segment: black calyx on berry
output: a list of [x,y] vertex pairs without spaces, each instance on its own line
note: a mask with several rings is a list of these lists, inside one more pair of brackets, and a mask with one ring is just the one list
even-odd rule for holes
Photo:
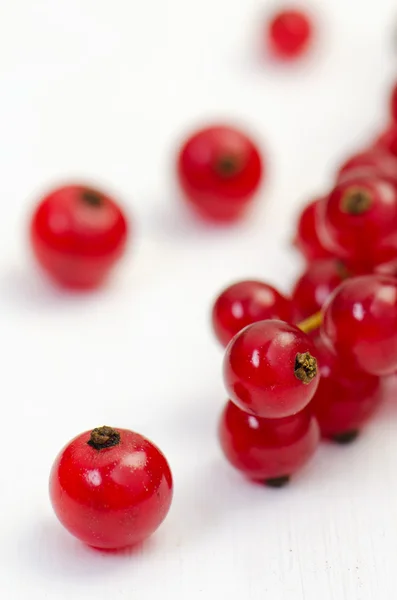
[[364,189],[357,187],[353,187],[347,189],[341,200],[341,205],[343,212],[347,213],[351,215],[358,216],[368,211],[372,204],[372,196],[370,192]]
[[317,362],[316,358],[312,356],[308,351],[304,353],[297,353],[295,360],[294,373],[296,378],[297,378],[305,384],[309,384],[316,376],[318,371]]
[[91,433],[90,438],[87,443],[91,447],[99,451],[103,449],[112,447],[118,445],[120,442],[120,433],[116,430],[107,426],[103,426],[98,428],[93,429]]

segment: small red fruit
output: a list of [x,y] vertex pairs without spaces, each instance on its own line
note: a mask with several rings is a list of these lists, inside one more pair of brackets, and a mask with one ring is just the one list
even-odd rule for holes
[[68,185],[55,190],[42,199],[31,218],[30,235],[33,251],[39,263],[56,282],[66,287],[87,289],[99,286],[107,276],[110,270],[123,253],[127,237],[127,222],[123,213],[114,200],[97,190],[80,185]]
[[372,416],[378,407],[382,398],[380,378],[357,370],[339,360],[337,356],[325,346],[324,342],[320,338],[316,340],[316,354],[320,370],[320,383],[310,405],[311,409],[317,418],[323,438],[330,438],[339,443],[347,443],[353,441],[357,436],[359,432]]
[[267,320],[254,323],[238,333],[229,344],[226,350],[223,371],[225,385],[232,400],[243,410],[264,418],[280,418],[289,416],[302,410],[312,398],[318,385],[318,375],[313,343],[308,336],[296,327],[280,320]]
[[319,212],[319,233],[324,244],[337,256],[349,264],[363,264],[371,266],[377,264],[377,250],[383,239],[395,230],[397,225],[397,189],[384,179],[363,177],[338,184],[330,194]]
[[[397,158],[397,122],[389,127],[386,131],[379,136],[375,143],[375,148],[379,148],[379,149],[391,154]],[[397,172],[396,175],[397,178]]]
[[288,321],[293,320],[293,308],[291,302],[273,287],[261,281],[248,280],[238,282],[225,289],[218,297],[213,307],[212,314],[212,323],[215,334],[221,344],[226,346],[234,336],[238,332],[246,326],[254,322],[269,319],[278,319]]
[[276,57],[287,60],[294,59],[301,56],[307,49],[313,35],[313,26],[311,20],[307,14],[300,10],[296,9],[284,9],[273,16],[267,26],[266,39],[270,50]]
[[397,158],[385,151],[385,149],[377,146],[355,155],[346,160],[339,169],[337,176],[337,180],[341,183],[355,179],[364,177],[379,178],[389,181],[392,185],[397,186]]
[[331,252],[324,247],[318,235],[317,228],[317,216],[320,205],[325,201],[321,198],[314,201],[305,206],[298,219],[297,229],[294,244],[303,255],[308,262],[319,259],[330,258],[332,257]]
[[202,217],[211,221],[233,221],[241,217],[251,203],[254,195],[257,191],[262,177],[262,162],[258,149],[250,138],[242,132],[229,126],[212,126],[198,131],[186,140],[179,152],[177,166],[179,181],[186,200],[193,209]]
[[319,428],[316,420],[308,409],[288,417],[277,419],[264,419],[248,414],[229,401],[226,406],[221,416],[218,432],[220,443],[226,458],[235,468],[251,479],[263,482],[273,487],[280,487],[288,482],[289,478],[304,466],[313,455],[318,445],[319,439]]
[[324,306],[324,315],[322,327],[322,334],[328,347],[333,349],[346,369],[353,368],[378,376],[392,374],[397,368],[397,279],[380,275],[367,275],[346,280],[334,291]]
[[145,437],[126,429],[115,429],[104,426],[79,435],[66,445],[55,460],[50,477],[50,497],[55,512],[58,518],[68,531],[83,542],[93,547],[105,549],[118,549],[134,545],[151,535],[160,525],[166,516],[171,504],[173,483],[170,469],[166,459],[159,449]]
[[309,264],[306,270],[296,282],[292,295],[293,303],[297,310],[301,319],[304,319],[320,310],[327,299],[335,288],[348,276],[348,272],[342,263],[332,259],[326,260],[318,260]]

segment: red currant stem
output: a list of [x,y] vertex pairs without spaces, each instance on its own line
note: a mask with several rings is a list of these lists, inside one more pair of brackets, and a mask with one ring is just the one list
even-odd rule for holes
[[302,321],[296,326],[305,333],[309,333],[317,329],[321,326],[323,318],[322,311],[319,311]]
[[110,427],[106,426],[101,426],[103,427],[96,428],[92,430],[90,440],[86,443],[98,451],[102,449],[107,448],[118,445],[120,442],[120,433],[114,429]]

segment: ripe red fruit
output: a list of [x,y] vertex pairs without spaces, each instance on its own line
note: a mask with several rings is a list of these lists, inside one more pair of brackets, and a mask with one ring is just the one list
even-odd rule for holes
[[159,449],[145,437],[128,430],[111,428],[105,426],[79,435],[66,445],[55,460],[50,477],[50,497],[55,512],[58,518],[68,531],[83,542],[96,548],[117,549],[134,545],[151,535],[159,526],[167,515],[172,499],[172,475],[166,459]]
[[303,409],[314,395],[319,380],[313,344],[307,335],[294,326],[279,320],[266,320],[249,325],[235,336],[227,347],[223,367],[224,382],[232,400],[243,410],[264,418],[280,418],[292,415]]
[[324,307],[324,317],[322,327],[322,334],[327,345],[335,351],[339,359],[346,369],[354,367],[367,373],[380,376],[390,374],[397,369],[397,279],[380,275],[367,275],[346,280],[334,291]]
[[357,264],[374,265],[377,261],[377,248],[383,238],[395,230],[397,225],[397,189],[385,180],[377,178],[366,178],[362,177],[338,184],[330,194],[319,212],[319,231],[322,241],[335,255],[349,263]]
[[378,407],[382,399],[381,382],[380,378],[357,370],[339,360],[336,354],[326,347],[319,337],[316,341],[316,353],[320,371],[320,383],[310,405],[311,409],[317,417],[321,432],[323,437],[332,439],[340,443],[347,443],[356,438],[359,432],[371,417]]
[[261,181],[263,169],[262,162],[258,149],[251,139],[244,133],[234,128],[227,126],[214,126],[199,130],[186,140],[179,152],[177,163],[177,169],[180,184],[187,202],[201,217],[213,221],[233,221],[241,217],[251,203]]
[[363,177],[380,178],[389,181],[392,185],[397,186],[397,158],[378,146],[355,155],[346,160],[340,168],[337,175],[337,179],[340,183]]
[[[380,135],[376,141],[374,146],[394,156],[397,157],[397,122],[392,124],[389,128]],[[397,178],[397,172],[396,175]]]
[[274,487],[279,487],[288,482],[289,478],[304,466],[314,453],[318,445],[319,439],[319,428],[316,420],[308,409],[288,417],[277,419],[263,419],[246,413],[229,401],[222,413],[219,425],[218,433],[221,446],[227,460],[237,469],[251,479],[263,482]]
[[80,185],[68,185],[55,190],[43,198],[34,212],[30,226],[30,237],[34,253],[41,266],[56,282],[66,287],[87,289],[99,286],[107,276],[110,270],[123,253],[128,233],[126,219],[118,205],[108,196],[97,190]]
[[294,244],[303,255],[309,263],[313,260],[333,257],[332,256],[331,252],[324,247],[318,235],[317,226],[317,216],[320,205],[325,200],[321,198],[316,200],[315,200],[305,206],[298,219],[297,228]]
[[331,259],[326,260],[318,260],[309,264],[306,270],[297,281],[294,287],[292,295],[293,304],[297,310],[302,320],[319,311],[331,293],[349,274],[343,264],[338,261]]
[[288,321],[293,319],[293,309],[291,301],[278,292],[275,288],[261,281],[248,280],[238,282],[225,289],[218,297],[214,304],[212,312],[212,324],[216,337],[222,345],[226,346],[236,333],[251,323],[267,319],[278,319]]
[[390,105],[392,119],[397,123],[397,83],[392,90]]
[[284,9],[274,15],[267,26],[266,35],[266,40],[271,53],[279,58],[288,60],[300,57],[307,49],[313,35],[313,26],[311,20],[307,14],[300,10],[294,9]]

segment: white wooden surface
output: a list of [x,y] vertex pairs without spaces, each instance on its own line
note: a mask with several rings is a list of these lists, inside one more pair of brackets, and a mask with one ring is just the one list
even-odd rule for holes
[[[208,309],[215,292],[232,279],[249,276],[265,277],[287,291],[301,265],[288,246],[298,205],[326,188],[336,165],[345,153],[367,140],[383,124],[387,91],[397,69],[392,43],[397,24],[395,1],[323,0],[317,3],[321,31],[318,47],[304,67],[278,68],[259,59],[256,41],[267,3],[254,0],[119,0],[113,3],[103,0],[14,0],[0,3],[0,162],[1,166],[0,271],[1,408],[0,535],[1,599],[105,599],[109,598],[259,600],[387,600],[395,598],[397,582],[397,404],[388,403],[357,444],[348,449],[325,446],[287,490],[265,490],[245,482],[222,460],[214,433],[224,397],[220,373],[221,355],[208,327]],[[133,554],[100,554],[79,544],[62,529],[53,516],[47,496],[47,477],[53,458],[63,444],[78,432],[105,423],[135,429],[154,439],[168,455],[175,475],[175,500],[167,522],[149,542]],[[136,230],[130,254],[109,287],[96,295],[76,297],[60,293],[43,281],[30,263],[24,228],[31,203],[48,185],[70,177],[94,179],[119,194],[134,215]],[[176,142],[195,125],[216,118],[236,120],[253,131],[266,149],[269,165],[268,183],[255,215],[239,227],[221,232],[197,225],[177,204],[171,172]]]

